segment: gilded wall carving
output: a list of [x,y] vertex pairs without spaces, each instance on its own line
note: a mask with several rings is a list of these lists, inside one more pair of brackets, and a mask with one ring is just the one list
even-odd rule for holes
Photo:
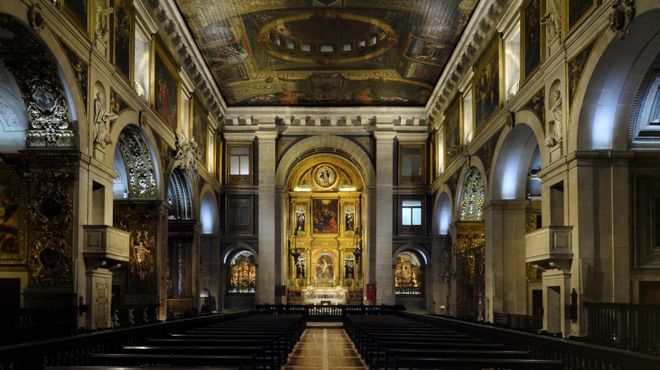
[[148,208],[144,204],[136,207],[127,207],[115,208],[115,226],[123,230],[130,232],[130,251],[128,269],[127,290],[129,294],[153,294],[157,292],[157,247],[159,216],[154,209]]
[[586,47],[574,57],[568,61],[567,67],[568,69],[569,99],[569,107],[572,106],[575,95],[584,67],[593,47],[593,43]]
[[57,65],[54,59],[47,50],[36,38],[31,32],[8,15],[0,15],[0,28],[5,36],[0,38],[0,54],[3,55],[4,63],[14,75],[21,91],[27,110],[29,125],[26,135],[26,143],[28,147],[76,147],[76,136],[70,121],[68,105],[63,87],[58,74]]
[[25,154],[26,178],[29,184],[29,200],[27,204],[28,231],[28,242],[29,288],[73,288],[73,191],[76,178],[74,171],[78,158],[75,153],[59,152],[30,152]]
[[129,198],[157,198],[157,186],[155,174],[155,169],[152,156],[147,143],[140,129],[135,126],[129,126],[124,129],[119,137],[117,146],[124,162],[128,179],[128,184]]

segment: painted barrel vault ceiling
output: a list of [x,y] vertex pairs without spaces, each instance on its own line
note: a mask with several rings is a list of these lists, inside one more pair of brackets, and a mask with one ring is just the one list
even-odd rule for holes
[[425,105],[477,4],[478,0],[175,0],[221,91],[228,106],[421,106]]

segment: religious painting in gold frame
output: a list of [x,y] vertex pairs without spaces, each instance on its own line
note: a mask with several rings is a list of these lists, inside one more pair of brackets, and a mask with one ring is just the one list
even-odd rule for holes
[[313,232],[316,234],[337,234],[339,229],[338,220],[338,199],[312,199],[312,209],[313,215],[312,219],[313,225]]
[[177,132],[179,92],[179,84],[178,75],[170,59],[160,41],[156,46],[156,52],[154,55],[154,66],[153,70],[154,78],[152,82],[153,100],[153,104],[156,112],[167,125],[175,132]]
[[475,72],[473,83],[475,112],[474,116],[475,130],[478,133],[484,125],[498,110],[500,106],[500,79],[499,44],[495,38],[491,43],[491,45],[484,53],[481,58],[481,63]]
[[564,17],[561,17],[565,20],[564,23],[565,35],[567,36],[580,26],[591,12],[597,8],[599,0],[563,0]]
[[117,68],[126,79],[132,79],[132,74],[133,46],[134,23],[133,8],[132,1],[126,0],[113,0],[113,6],[114,10],[112,15],[113,31],[111,44],[114,63]]
[[99,0],[63,0],[59,2],[60,6],[65,12],[74,22],[80,29],[87,33],[89,21],[90,14],[94,13],[89,11],[90,3],[93,1],[101,1]]
[[522,53],[521,74],[524,80],[530,77],[538,68],[541,63],[543,52],[543,39],[541,23],[541,17],[543,6],[541,0],[526,0],[523,5],[521,11],[521,31]]
[[[461,108],[461,102],[458,95],[449,106],[445,112],[445,117],[444,128],[445,132],[444,136],[445,144],[445,151],[446,153],[444,166],[445,168],[454,161],[454,159],[461,153]],[[474,109],[471,105],[470,107],[466,107],[466,109]]]
[[205,165],[207,161],[208,139],[208,114],[201,102],[197,97],[194,97],[192,111],[193,111],[192,136],[199,146],[200,154],[200,162]]

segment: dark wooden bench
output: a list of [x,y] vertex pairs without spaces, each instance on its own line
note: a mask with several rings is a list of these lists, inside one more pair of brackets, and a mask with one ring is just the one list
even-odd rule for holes
[[91,354],[89,360],[91,365],[102,365],[119,366],[123,365],[134,366],[144,366],[148,367],[156,365],[159,366],[206,366],[239,367],[242,369],[256,369],[258,364],[255,355],[183,355],[175,354],[171,355],[161,354],[139,354],[117,353],[106,353],[102,354]]
[[503,359],[461,358],[414,357],[405,357],[401,358],[397,358],[395,362],[395,369],[404,368],[427,369],[506,369],[517,370],[515,369],[527,370],[531,369],[538,370],[563,370],[564,366],[562,361],[554,360],[514,359]]

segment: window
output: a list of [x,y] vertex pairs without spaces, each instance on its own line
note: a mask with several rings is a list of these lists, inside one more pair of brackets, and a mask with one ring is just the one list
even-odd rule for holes
[[180,106],[180,110],[179,127],[184,134],[186,138],[190,138],[191,133],[190,126],[190,98],[187,92],[182,88],[179,101]]
[[422,200],[403,200],[401,208],[401,225],[406,226],[422,226]]
[[216,139],[213,130],[208,130],[208,137],[207,160],[207,169],[212,175],[215,171],[216,159],[215,143]]
[[238,147],[230,147],[230,175],[250,175],[250,168],[249,163],[250,161],[249,148],[245,146]]
[[437,159],[438,163],[437,168],[438,174],[443,173],[445,168],[444,169],[445,163],[445,154],[444,135],[442,131],[437,132]]
[[150,39],[145,32],[138,27],[135,28],[134,70],[134,87],[139,97],[148,102],[150,91],[150,51],[151,53]]
[[228,231],[236,233],[250,233],[252,229],[252,198],[248,196],[243,196],[227,195],[227,201],[228,205],[227,210],[227,226]]
[[230,143],[227,147],[227,183],[240,183],[249,184],[251,181],[252,165],[251,161],[252,153],[252,149],[251,144],[245,143],[240,144],[234,143]]
[[463,143],[466,145],[472,141],[474,134],[473,109],[473,102],[472,87],[470,86],[463,95],[462,114],[463,112]]
[[520,71],[520,21],[514,23],[514,25],[509,33],[505,36],[504,43],[504,63],[505,95],[507,100],[516,95],[519,89]]
[[400,176],[399,177],[399,183],[402,185],[419,185],[424,183],[424,168],[425,164],[424,157],[425,144],[401,144],[399,148],[399,158],[400,162],[399,169]]

